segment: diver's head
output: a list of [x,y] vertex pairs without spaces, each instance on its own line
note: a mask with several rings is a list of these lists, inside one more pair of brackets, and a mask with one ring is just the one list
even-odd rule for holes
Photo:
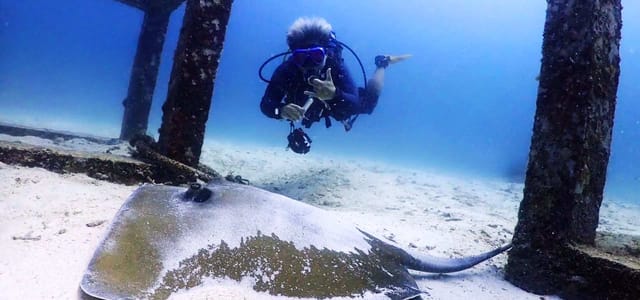
[[291,50],[309,48],[317,46],[325,47],[329,45],[333,38],[332,26],[323,18],[313,17],[315,18],[301,17],[294,21],[294,23],[289,27],[287,35],[287,43],[290,49]]
[[327,50],[334,38],[331,25],[324,18],[311,18],[303,17],[297,19],[289,28],[287,35],[287,42],[292,54],[291,58],[295,64],[299,67],[306,73],[317,73],[325,66],[328,54]]

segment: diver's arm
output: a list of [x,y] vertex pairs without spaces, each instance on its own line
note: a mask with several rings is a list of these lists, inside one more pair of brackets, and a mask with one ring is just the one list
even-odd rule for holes
[[332,73],[336,90],[334,98],[329,102],[335,102],[337,101],[346,102],[347,106],[354,112],[351,113],[357,113],[358,108],[360,105],[360,101],[357,88],[354,81],[349,72],[347,68],[342,64],[336,71]]
[[285,89],[287,76],[286,72],[286,68],[284,64],[278,67],[275,71],[265,91],[265,93],[261,100],[260,107],[263,114],[270,118],[281,119],[280,112],[282,108],[285,104],[283,100],[286,93]]

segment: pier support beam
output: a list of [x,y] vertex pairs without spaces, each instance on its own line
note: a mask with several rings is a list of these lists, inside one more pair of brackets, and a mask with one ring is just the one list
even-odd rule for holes
[[216,75],[232,4],[233,0],[187,0],[186,9],[178,45],[175,54],[167,98],[162,108],[163,115],[158,144],[160,152],[168,157],[190,166],[197,166],[200,157],[205,131],[205,125],[208,118]]
[[[548,5],[543,44],[543,54],[534,125],[523,199],[506,270],[507,279],[523,289],[542,294],[560,294],[569,298],[600,298],[596,294],[627,296],[637,292],[637,288],[623,287],[625,279],[601,278],[604,273],[593,270],[607,270],[596,266],[577,265],[575,261],[589,261],[579,258],[574,245],[594,246],[609,158],[619,73],[619,44],[621,36],[621,0],[585,1],[547,0]],[[597,261],[589,262],[601,265]]]
[[138,45],[131,74],[127,96],[123,102],[124,108],[120,137],[121,140],[129,140],[137,134],[146,134],[148,123],[148,119],[157,78],[161,55],[171,13],[181,5],[185,0],[116,0],[116,1],[138,9],[144,12],[144,17],[138,41]]
[[137,134],[146,134],[147,130],[149,114],[159,69],[160,60],[170,17],[172,11],[152,10],[145,11],[145,13],[141,31],[139,36],[138,45],[131,74],[127,96],[123,102],[124,108],[120,137],[123,140],[129,140]]

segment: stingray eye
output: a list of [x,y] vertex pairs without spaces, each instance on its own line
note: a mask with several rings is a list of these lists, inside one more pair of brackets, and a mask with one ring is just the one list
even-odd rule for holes
[[191,183],[183,195],[182,200],[186,201],[203,202],[207,201],[212,195],[212,191],[208,188],[204,187],[199,183]]

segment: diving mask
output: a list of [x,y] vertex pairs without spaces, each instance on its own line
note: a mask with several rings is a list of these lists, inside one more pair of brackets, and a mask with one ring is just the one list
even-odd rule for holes
[[300,67],[305,68],[315,68],[324,66],[326,58],[326,50],[322,47],[313,47],[309,48],[297,49],[293,51],[291,56],[294,63]]

